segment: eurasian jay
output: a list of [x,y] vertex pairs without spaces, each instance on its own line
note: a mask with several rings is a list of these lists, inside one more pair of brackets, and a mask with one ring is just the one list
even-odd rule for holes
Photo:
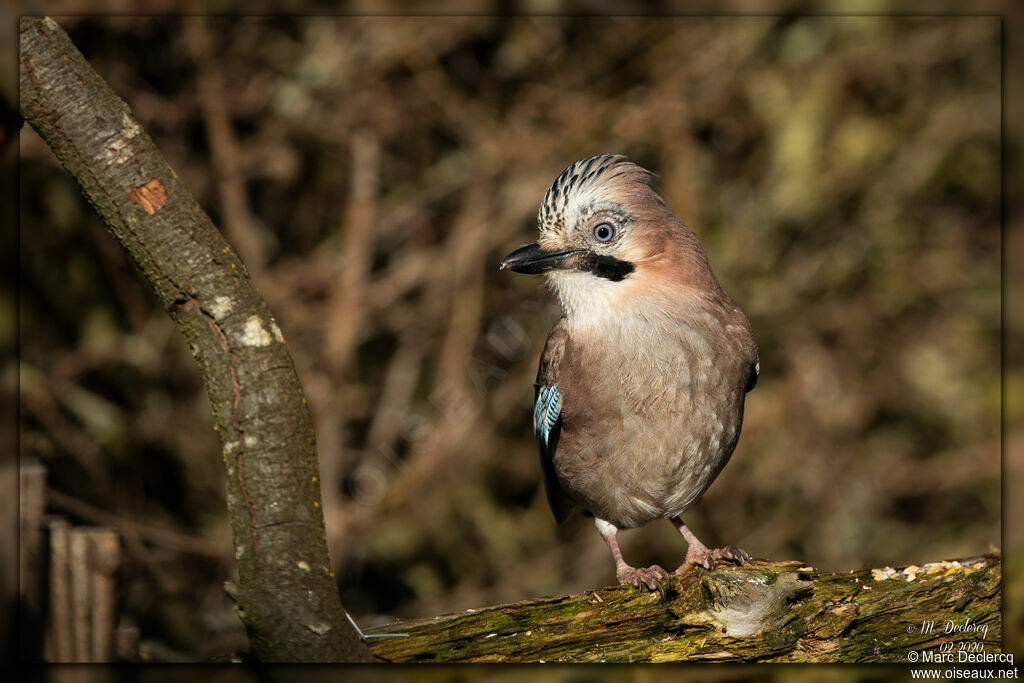
[[623,560],[616,536],[619,529],[637,527],[658,518],[669,518],[688,543],[686,559],[674,573],[681,574],[695,563],[711,570],[718,558],[744,563],[750,556],[734,546],[709,550],[687,527],[680,516],[698,501],[728,461],[739,439],[745,396],[758,382],[759,360],[749,321],[718,284],[699,238],[675,216],[652,187],[653,174],[618,155],[604,155],[576,162],[563,171],[546,193],[538,213],[539,240],[506,256],[500,268],[528,274],[544,273],[564,312],[543,347],[535,388],[534,426],[548,502],[559,524],[577,507],[592,516],[614,559],[618,582],[664,591],[661,581],[670,577],[661,566],[633,568]]

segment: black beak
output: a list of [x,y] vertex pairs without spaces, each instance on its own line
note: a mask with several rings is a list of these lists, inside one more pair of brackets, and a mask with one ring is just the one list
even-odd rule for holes
[[535,243],[523,247],[511,253],[501,262],[500,270],[510,269],[516,272],[526,274],[537,274],[554,269],[568,267],[567,261],[582,252],[579,250],[549,251],[543,250]]

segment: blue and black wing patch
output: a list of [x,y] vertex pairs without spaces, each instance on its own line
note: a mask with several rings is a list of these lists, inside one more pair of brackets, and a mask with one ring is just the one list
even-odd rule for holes
[[559,420],[562,404],[562,395],[557,385],[550,386],[538,386],[534,411],[534,426],[537,442],[540,449],[553,454],[554,450],[551,446],[551,434]]
[[574,505],[560,485],[553,463],[553,459],[561,432],[562,421],[561,417],[562,395],[557,385],[546,386],[536,385],[536,392],[534,414],[534,429],[539,452],[546,497],[557,523],[561,524],[571,516]]
[[535,389],[534,428],[547,500],[557,522],[561,523],[570,517],[575,506],[574,502],[562,486],[554,468],[554,459],[563,425],[563,392],[559,385],[560,366],[567,347],[568,333],[566,319],[562,318],[554,327],[547,340],[540,359]]

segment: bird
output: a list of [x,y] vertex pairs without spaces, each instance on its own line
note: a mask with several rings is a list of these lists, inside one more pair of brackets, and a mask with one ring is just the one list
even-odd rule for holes
[[617,539],[619,530],[636,528],[663,517],[671,521],[688,545],[685,559],[673,573],[679,576],[697,565],[713,571],[716,559],[745,564],[751,556],[735,546],[710,549],[683,522],[682,514],[698,502],[732,456],[740,435],[746,394],[755,387],[761,369],[750,322],[712,272],[705,249],[696,234],[676,217],[654,187],[655,174],[616,153],[576,161],[561,173],[546,192],[537,215],[539,239],[508,254],[499,267],[523,274],[543,274],[563,313],[546,340],[537,372],[533,421],[547,501],[559,525],[578,508],[591,517],[611,553],[618,583],[662,592],[671,577],[662,566],[634,567],[624,561]]

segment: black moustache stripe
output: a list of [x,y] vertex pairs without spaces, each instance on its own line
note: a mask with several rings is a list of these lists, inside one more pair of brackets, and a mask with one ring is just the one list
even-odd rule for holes
[[597,254],[593,252],[587,252],[579,257],[578,265],[581,269],[586,270],[597,276],[617,282],[622,280],[635,270],[633,263],[628,261],[618,259],[612,256]]

